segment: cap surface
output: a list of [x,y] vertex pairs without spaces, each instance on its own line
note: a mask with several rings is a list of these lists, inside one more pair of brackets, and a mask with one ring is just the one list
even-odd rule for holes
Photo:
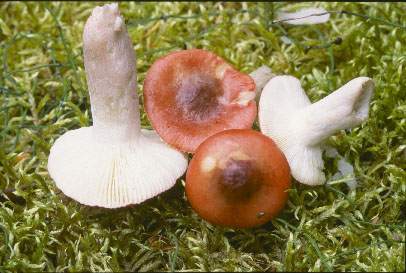
[[283,208],[288,198],[287,190],[291,185],[291,177],[288,163],[284,155],[271,139],[256,131],[245,129],[231,129],[216,134],[210,137],[201,144],[196,151],[190,163],[186,176],[186,194],[192,207],[200,217],[217,225],[238,228],[245,228],[258,227],[277,215]]
[[94,137],[93,127],[85,127],[69,131],[56,140],[51,149],[48,161],[48,170],[57,187],[66,195],[85,205],[109,208],[116,208],[139,203],[151,198],[172,187],[187,168],[187,160],[183,154],[169,147],[161,141],[153,131],[142,130],[142,134],[137,141],[128,141],[121,144],[110,145],[105,142],[97,141]]
[[160,137],[170,145],[182,151],[193,152],[208,137],[223,130],[235,128],[250,128],[256,116],[255,92],[256,88],[254,81],[250,76],[239,72],[214,53],[199,49],[192,49],[173,52],[156,60],[148,71],[144,83],[143,91],[145,111],[152,125]]

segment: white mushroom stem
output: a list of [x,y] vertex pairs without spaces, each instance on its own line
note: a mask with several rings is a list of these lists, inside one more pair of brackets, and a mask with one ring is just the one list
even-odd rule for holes
[[365,77],[360,77],[352,80],[339,89],[316,103],[312,104],[300,84],[299,80],[291,76],[276,76],[267,83],[260,98],[258,112],[260,129],[262,133],[273,139],[278,146],[284,153],[290,165],[292,176],[301,183],[309,185],[321,185],[325,183],[325,176],[322,171],[324,167],[320,145],[323,140],[340,130],[356,126],[367,119],[369,112],[369,103],[373,95],[374,83],[372,79]]
[[296,128],[297,135],[301,137],[301,142],[307,145],[317,145],[330,136],[340,130],[355,127],[367,119],[369,112],[369,103],[373,95],[374,83],[370,78],[364,77],[359,77],[352,80],[331,94],[319,101],[304,108],[297,111],[292,117],[292,122]]
[[264,65],[251,72],[249,75],[254,81],[256,85],[256,93],[255,100],[258,106],[259,99],[261,94],[264,87],[272,78],[276,76],[275,74],[271,72],[271,70],[268,66]]
[[96,7],[92,13],[91,18],[94,20],[88,20],[83,32],[83,50],[85,65],[85,69],[90,97],[93,121],[93,132],[95,139],[105,142],[118,144],[136,139],[140,134],[140,118],[138,105],[138,101],[136,69],[136,57],[133,49],[132,42],[126,30],[123,20],[119,15],[117,4],[113,4],[102,7]]

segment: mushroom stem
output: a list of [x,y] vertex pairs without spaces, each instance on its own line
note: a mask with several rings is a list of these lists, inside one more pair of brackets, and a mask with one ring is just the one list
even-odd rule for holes
[[367,119],[369,114],[369,103],[373,95],[374,85],[373,80],[367,77],[359,77],[352,80],[337,90],[321,100],[302,109],[298,110],[292,118],[292,124],[295,124],[297,136],[300,136],[301,142],[306,145],[317,145],[334,133],[340,130],[354,127]]
[[[91,106],[93,121],[93,134],[99,141],[120,143],[136,139],[141,134],[140,119],[137,91],[138,90],[136,72],[136,58],[131,39],[126,31],[124,21],[119,15],[117,4],[94,8],[93,16],[101,19],[99,20],[89,20],[85,27],[83,34],[83,50],[85,69],[90,96]],[[102,18],[109,15],[115,17],[114,26],[109,28],[107,25],[109,21]]]
[[262,65],[262,66],[258,68],[249,74],[249,75],[254,81],[256,85],[256,93],[255,100],[258,106],[259,99],[261,94],[264,87],[272,78],[276,76],[275,74],[271,72],[271,70],[268,66],[264,65]]

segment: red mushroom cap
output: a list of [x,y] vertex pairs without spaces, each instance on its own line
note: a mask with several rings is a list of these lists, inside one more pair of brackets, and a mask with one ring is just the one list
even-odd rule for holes
[[173,52],[156,60],[148,71],[144,83],[143,91],[145,111],[152,125],[160,137],[170,145],[182,151],[189,152],[194,152],[199,145],[208,137],[218,132],[228,129],[247,129],[251,127],[256,116],[255,92],[256,88],[255,83],[251,77],[236,70],[217,55],[209,51],[198,49],[192,49]]
[[270,138],[254,130],[242,129],[233,129],[220,132],[206,139],[197,149],[189,165],[186,176],[186,194],[192,207],[200,217],[216,225],[237,228],[248,228],[257,227],[262,225],[277,215],[283,208],[288,199],[287,189],[291,188],[291,177],[289,165],[283,153]]

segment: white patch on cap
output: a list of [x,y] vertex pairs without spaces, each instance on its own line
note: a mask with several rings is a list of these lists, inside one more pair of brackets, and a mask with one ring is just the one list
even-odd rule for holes
[[216,166],[217,162],[216,158],[215,158],[211,156],[207,156],[202,160],[201,167],[201,168],[204,172],[208,173],[212,171]]
[[256,92],[254,91],[247,91],[243,92],[240,92],[238,97],[233,101],[232,100],[232,104],[238,104],[246,106],[248,105],[248,103],[254,99],[256,95]]
[[222,63],[222,64],[217,66],[215,71],[216,78],[221,79],[224,77],[224,73],[225,73],[228,68],[229,70],[230,65],[226,63]]

